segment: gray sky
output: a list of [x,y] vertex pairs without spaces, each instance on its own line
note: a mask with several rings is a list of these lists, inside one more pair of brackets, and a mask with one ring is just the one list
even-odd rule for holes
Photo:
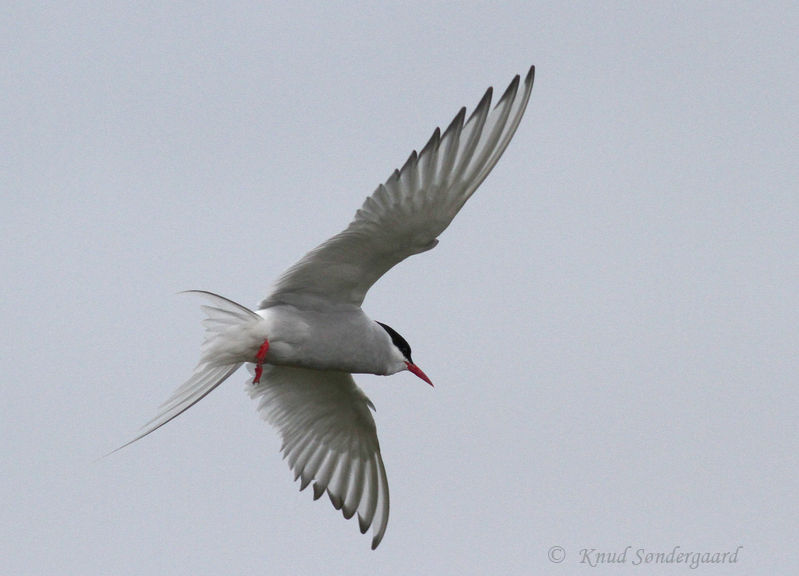
[[[0,555],[6,574],[566,574],[582,568],[579,550],[634,551],[740,551],[735,565],[699,566],[699,574],[796,573],[799,333],[799,12],[794,3],[667,3],[553,6],[524,1],[395,6],[231,3],[98,7],[93,3],[6,7],[0,20],[0,173],[2,357]],[[140,442],[102,461],[96,458],[129,439],[191,371],[202,339],[198,302],[177,291],[201,287],[253,306],[284,267],[346,225],[364,198],[463,105],[473,108],[488,85],[501,89],[531,64],[538,66],[535,89],[525,118],[501,162],[431,252],[402,263],[371,291],[364,308],[405,335],[436,389],[409,375],[356,378],[374,402],[393,505],[386,538],[375,553],[352,521],[298,489],[278,452],[279,441],[245,393],[243,371],[182,417]],[[684,574],[685,566],[644,565],[646,574]],[[566,550],[561,565],[548,560],[552,545]],[[593,573],[619,574],[627,567],[599,566]]]

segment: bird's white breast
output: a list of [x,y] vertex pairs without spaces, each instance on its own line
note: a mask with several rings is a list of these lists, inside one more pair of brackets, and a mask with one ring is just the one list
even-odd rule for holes
[[393,363],[391,341],[385,331],[358,307],[346,306],[323,311],[313,310],[303,310],[287,305],[277,305],[256,312],[264,319],[264,329],[271,344],[266,359],[267,363],[325,370],[335,370],[356,373],[388,374]]

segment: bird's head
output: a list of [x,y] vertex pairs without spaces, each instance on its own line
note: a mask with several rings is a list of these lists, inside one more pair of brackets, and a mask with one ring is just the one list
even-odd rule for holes
[[378,322],[378,323],[386,332],[389,336],[393,345],[392,356],[395,360],[396,364],[392,374],[406,369],[432,386],[434,385],[421,369],[413,363],[411,355],[411,349],[409,344],[401,335],[388,325]]

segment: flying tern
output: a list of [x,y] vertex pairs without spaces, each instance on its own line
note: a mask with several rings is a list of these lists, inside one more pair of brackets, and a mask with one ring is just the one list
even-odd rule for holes
[[332,504],[348,519],[357,513],[361,533],[372,527],[372,550],[378,546],[385,534],[389,513],[389,489],[372,414],[373,404],[353,380],[352,373],[390,375],[407,370],[432,386],[432,382],[412,359],[410,345],[396,330],[367,316],[360,307],[369,288],[392,267],[412,255],[435,248],[439,237],[496,164],[519,126],[532,90],[535,70],[532,66],[523,81],[516,76],[492,109],[492,88],[488,89],[467,120],[463,107],[443,132],[437,128],[420,153],[416,152],[366,199],[347,228],[309,252],[281,276],[254,311],[209,291],[193,291],[206,299],[202,356],[191,377],[162,405],[159,412],[127,446],[154,431],[192,407],[246,363],[252,372],[248,388],[264,418],[277,428],[282,438],[282,452],[302,490],[312,484],[315,500],[327,492]]

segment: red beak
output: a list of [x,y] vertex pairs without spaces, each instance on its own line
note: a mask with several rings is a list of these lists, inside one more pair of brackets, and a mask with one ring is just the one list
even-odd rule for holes
[[415,375],[426,382],[430,385],[433,386],[432,382],[420,368],[414,364],[406,361],[407,369]]

